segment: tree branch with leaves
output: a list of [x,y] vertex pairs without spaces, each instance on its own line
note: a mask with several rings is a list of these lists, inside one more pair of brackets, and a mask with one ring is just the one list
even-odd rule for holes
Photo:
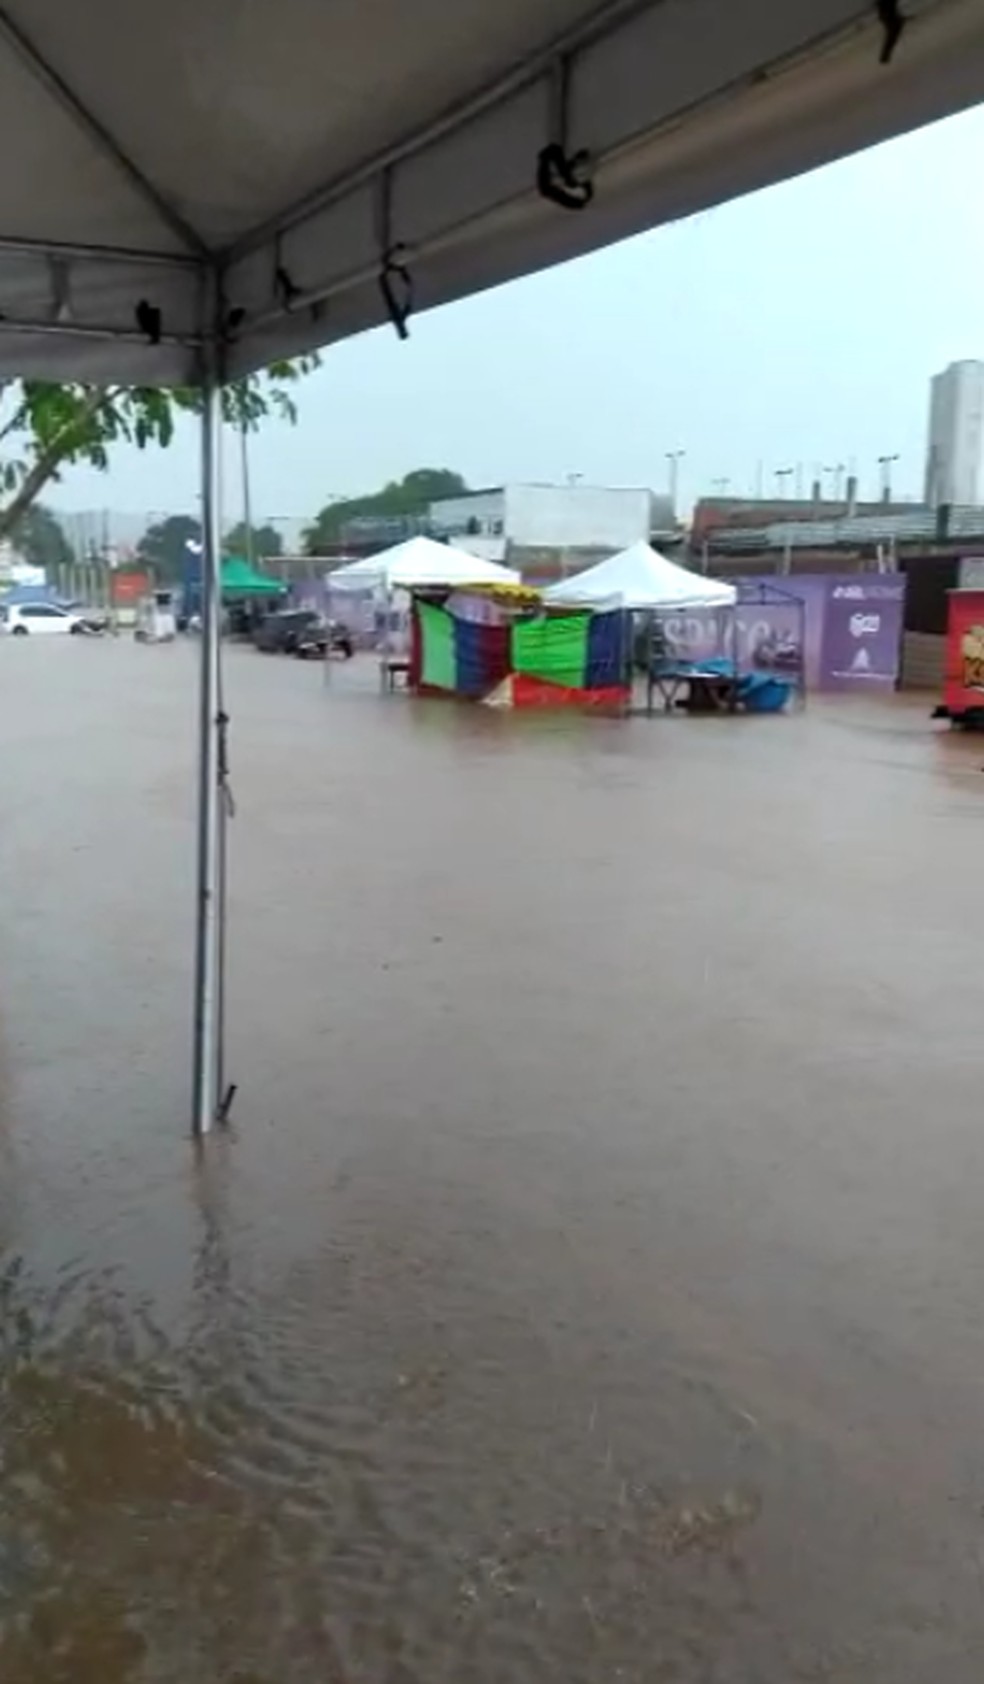
[[[142,448],[170,445],[179,417],[201,411],[201,395],[196,388],[106,387],[10,380],[0,387],[0,540],[13,536],[24,517],[46,487],[58,479],[63,468],[80,463],[106,471],[114,445],[129,444]],[[294,423],[298,417],[292,388],[319,363],[316,355],[275,363],[262,373],[223,388],[223,419],[239,431],[254,432],[270,417]]]

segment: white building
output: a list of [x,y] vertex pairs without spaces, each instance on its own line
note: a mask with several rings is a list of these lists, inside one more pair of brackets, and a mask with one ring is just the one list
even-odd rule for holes
[[925,503],[934,507],[944,504],[976,505],[984,489],[984,361],[962,360],[951,364],[931,380],[930,408],[925,493]]
[[503,561],[506,549],[505,523],[506,513],[506,487],[498,487],[466,492],[462,495],[438,500],[429,505],[428,524],[435,537],[459,541],[461,547],[486,560]]
[[655,498],[647,488],[611,488],[572,482],[565,484],[515,483],[437,501],[430,506],[429,523],[434,535],[456,541],[476,555],[548,574],[568,572],[650,537],[656,523],[665,518],[664,499]]

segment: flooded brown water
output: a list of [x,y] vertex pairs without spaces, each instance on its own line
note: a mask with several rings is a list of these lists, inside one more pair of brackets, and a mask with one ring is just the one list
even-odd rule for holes
[[187,1141],[193,651],[76,642],[0,646],[0,1480],[0,1676],[6,1684],[517,1684],[969,1683],[984,1677],[984,1061],[982,1057],[984,745],[934,735],[925,701],[818,705],[786,721],[509,718],[376,696],[369,673],[336,672],[230,651],[235,794],[230,1062],[239,1089],[233,1130],[196,1155]]

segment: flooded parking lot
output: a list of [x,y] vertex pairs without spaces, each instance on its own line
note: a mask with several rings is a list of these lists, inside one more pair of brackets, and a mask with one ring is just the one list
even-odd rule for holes
[[234,790],[229,1063],[239,1087],[233,1129],[196,1154],[188,1143],[194,651],[68,640],[0,646],[0,1471],[0,1675],[6,1684],[435,1684],[596,1683],[978,1683],[984,1667],[984,1296],[981,856],[984,744],[935,735],[926,701],[838,702],[787,719],[611,721],[503,716],[377,696],[371,670],[336,671],[230,650]]

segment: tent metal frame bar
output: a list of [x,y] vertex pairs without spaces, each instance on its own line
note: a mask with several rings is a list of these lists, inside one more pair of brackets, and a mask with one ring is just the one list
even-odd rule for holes
[[29,258],[37,257],[79,261],[110,262],[141,267],[162,267],[172,270],[197,271],[201,269],[202,259],[190,253],[180,252],[169,253],[161,250],[107,245],[89,242],[57,241],[0,236],[0,253]]
[[201,632],[198,728],[198,797],[191,1131],[198,1140],[208,1134],[229,1107],[224,1092],[224,981],[227,912],[226,893],[227,794],[224,755],[227,720],[223,710],[221,627],[221,528],[220,485],[224,345],[221,333],[221,279],[217,266],[210,270],[207,303],[212,332],[205,337],[202,360],[201,483],[202,513]]
[[[137,330],[64,321],[59,322],[26,318],[12,319],[0,319],[0,335],[56,337],[124,343],[147,346],[147,336]],[[173,334],[161,333],[159,344],[194,349],[202,346],[204,340],[200,334]]]
[[208,248],[193,228],[150,180],[102,122],[98,119],[0,3],[0,35],[16,52],[37,80],[136,190],[142,199],[180,240],[185,248],[203,260],[208,256]]

